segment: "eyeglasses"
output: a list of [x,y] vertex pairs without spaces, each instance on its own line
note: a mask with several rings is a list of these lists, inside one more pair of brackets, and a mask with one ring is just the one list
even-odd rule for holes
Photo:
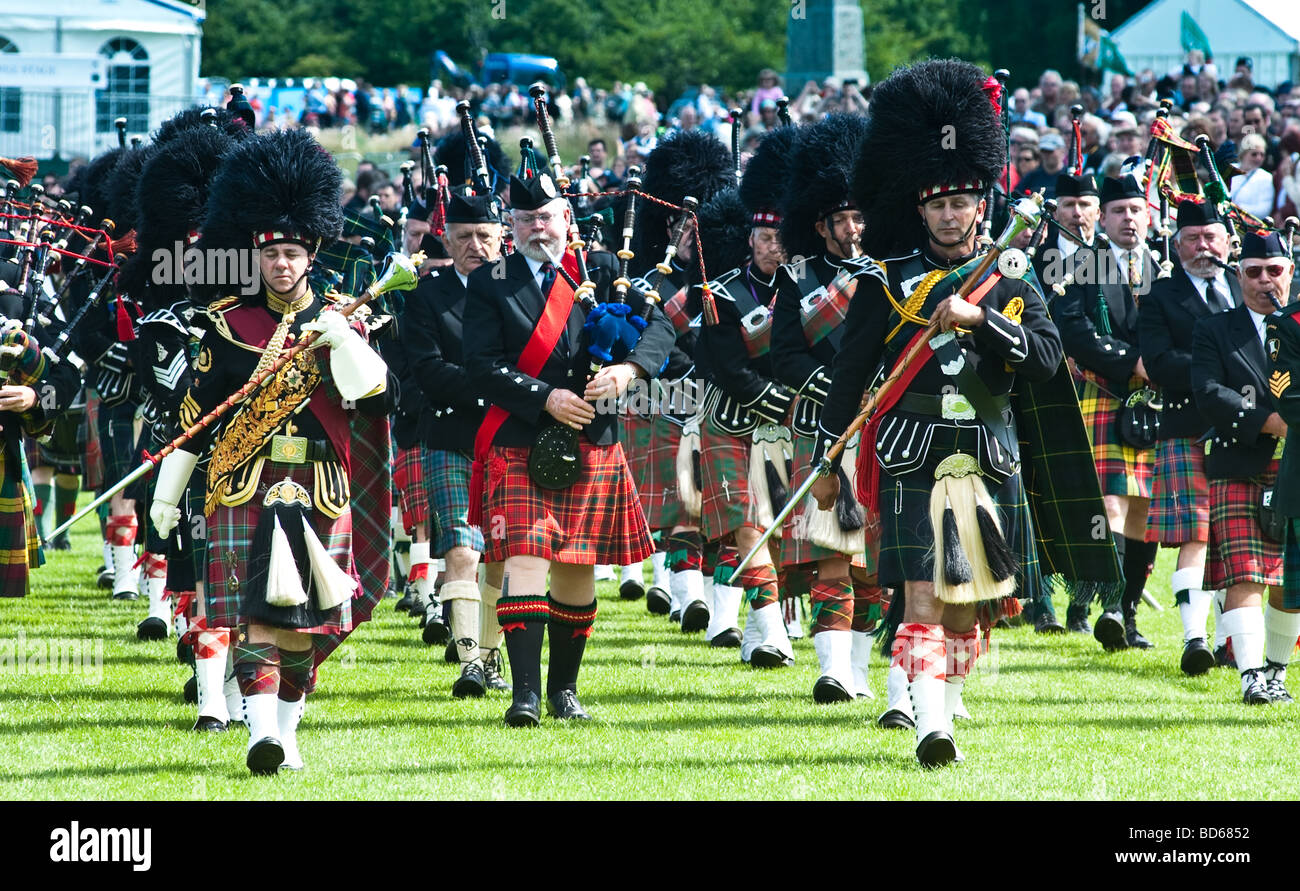
[[1283,264],[1261,264],[1259,265],[1243,266],[1242,271],[1248,278],[1253,280],[1260,278],[1262,274],[1266,272],[1270,278],[1279,278],[1287,271],[1287,267]]
[[540,223],[544,227],[549,226],[556,217],[556,215],[551,213],[529,214],[531,213],[517,213],[513,215],[515,223],[522,228],[528,228],[532,226],[536,223]]

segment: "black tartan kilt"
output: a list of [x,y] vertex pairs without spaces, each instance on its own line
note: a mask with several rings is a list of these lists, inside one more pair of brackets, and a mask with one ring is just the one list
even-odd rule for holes
[[[934,472],[940,461],[958,451],[978,456],[978,428],[941,426],[935,429],[928,454],[922,465],[907,473],[896,476],[881,468],[879,503],[882,531],[878,577],[880,586],[899,588],[907,581],[933,581],[934,538],[929,517],[931,491],[934,484]],[[991,498],[998,508],[1003,534],[1013,552],[1021,556],[1022,572],[1032,577],[1038,575],[1036,549],[1024,550],[1032,524],[1020,476],[1014,475],[998,486],[988,475],[982,477]],[[1023,576],[1019,580],[1023,589],[1025,580]]]

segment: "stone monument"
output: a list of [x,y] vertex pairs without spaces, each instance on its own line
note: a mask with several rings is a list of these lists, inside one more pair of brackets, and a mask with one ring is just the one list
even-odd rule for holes
[[789,0],[791,6],[787,27],[786,69],[784,84],[787,94],[792,98],[798,95],[807,81],[812,80],[820,84],[825,78],[833,76],[843,80],[855,80],[861,85],[868,83],[865,62],[864,17],[858,0]]

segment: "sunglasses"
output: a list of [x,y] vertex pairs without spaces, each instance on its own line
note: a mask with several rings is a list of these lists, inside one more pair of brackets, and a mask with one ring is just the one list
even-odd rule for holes
[[1284,264],[1262,264],[1243,267],[1242,270],[1246,277],[1253,280],[1260,278],[1265,271],[1270,278],[1279,278],[1286,272],[1287,268]]

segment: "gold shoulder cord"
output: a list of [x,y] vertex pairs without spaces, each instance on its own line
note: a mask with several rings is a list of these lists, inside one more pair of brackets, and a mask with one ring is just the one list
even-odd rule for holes
[[900,316],[901,320],[887,336],[886,342],[891,341],[906,323],[916,324],[923,328],[928,326],[930,320],[918,314],[932,289],[948,274],[948,270],[936,269],[926,274],[922,281],[907,299],[905,304],[900,304],[892,294],[887,284],[882,282],[882,288],[894,311]]

